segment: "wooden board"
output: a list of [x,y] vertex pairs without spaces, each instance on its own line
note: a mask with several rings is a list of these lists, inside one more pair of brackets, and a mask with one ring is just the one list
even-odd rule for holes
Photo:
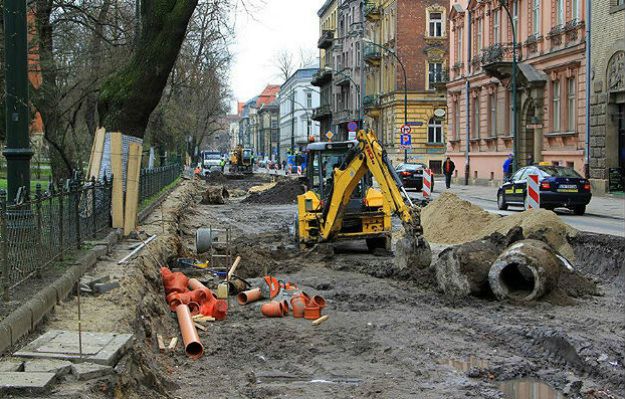
[[96,130],[94,137],[90,158],[87,178],[95,177],[97,180],[99,177],[99,175],[103,152],[105,137],[106,132],[104,128],[100,128]]
[[142,149],[142,145],[135,143],[129,143],[128,164],[126,178],[126,198],[124,218],[124,236],[128,235],[136,229],[136,224],[139,195],[139,185]]
[[111,137],[110,149],[111,155],[111,171],[113,175],[112,198],[112,228],[120,228],[124,227],[123,183],[122,170],[122,136],[120,132],[112,132]]

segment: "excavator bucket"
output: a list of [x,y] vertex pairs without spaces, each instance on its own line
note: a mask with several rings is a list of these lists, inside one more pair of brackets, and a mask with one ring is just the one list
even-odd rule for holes
[[396,244],[395,253],[395,265],[399,270],[410,269],[425,269],[430,266],[432,258],[431,248],[423,235],[423,230],[420,221],[420,209],[412,206],[411,211],[412,216],[411,221],[403,222],[404,232],[405,234],[400,238]]

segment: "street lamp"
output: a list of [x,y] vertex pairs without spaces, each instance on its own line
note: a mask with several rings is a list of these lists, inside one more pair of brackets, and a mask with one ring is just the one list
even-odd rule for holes
[[[508,16],[510,22],[512,34],[513,55],[512,66],[512,79],[511,83],[512,87],[512,99],[513,135],[513,173],[517,170],[519,165],[518,160],[518,136],[517,99],[517,62],[516,49],[517,45],[516,38],[516,29],[512,15],[507,5],[508,0],[499,0],[500,5],[504,8]],[[516,0],[512,0],[515,7],[518,7]]]
[[[407,104],[407,76],[405,68],[401,60],[393,50],[379,44],[378,44],[367,38],[362,41],[368,44],[373,45],[387,52],[393,56],[398,62],[401,68],[403,73],[404,83],[404,125],[407,125],[408,121]],[[408,151],[406,148],[404,151],[404,163],[407,163],[408,155]]]

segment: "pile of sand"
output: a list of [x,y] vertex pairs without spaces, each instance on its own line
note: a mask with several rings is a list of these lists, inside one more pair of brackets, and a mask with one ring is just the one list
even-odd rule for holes
[[568,259],[573,260],[574,256],[573,250],[565,237],[576,235],[576,230],[563,222],[554,212],[543,209],[530,210],[503,217],[488,212],[479,207],[461,199],[452,193],[444,193],[421,211],[422,223],[426,239],[431,242],[445,244],[456,244],[476,240],[496,232],[507,234],[513,227],[520,226],[523,230],[523,235],[527,238],[535,238],[546,242]]
[[297,179],[288,179],[286,180],[282,180],[274,184],[272,187],[259,192],[250,192],[250,195],[241,202],[245,203],[266,204],[287,204],[294,203],[299,195],[304,193],[302,184]]
[[257,193],[261,192],[266,191],[273,188],[277,185],[277,182],[267,182],[269,183],[260,184],[262,185],[253,186],[247,191],[250,193]]

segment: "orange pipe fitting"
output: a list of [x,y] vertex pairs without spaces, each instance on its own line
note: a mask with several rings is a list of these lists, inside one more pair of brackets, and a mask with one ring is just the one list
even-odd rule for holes
[[200,305],[196,302],[190,302],[185,306],[189,306],[188,307],[192,316],[199,315],[200,313]]
[[259,288],[255,288],[250,290],[244,291],[242,292],[237,295],[237,300],[240,305],[244,305],[258,300],[261,298],[261,289]]
[[324,298],[322,296],[316,295],[312,297],[311,301],[317,305],[320,309],[322,309],[326,306],[326,302]]
[[289,309],[289,305],[288,300],[285,299],[280,302],[281,303],[282,311],[284,316],[288,315]]
[[176,309],[177,316],[180,329],[182,336],[186,354],[192,359],[195,360],[199,359],[203,354],[203,346],[200,341],[197,331],[194,325],[189,307],[186,305],[179,305]]
[[166,296],[166,300],[170,307],[171,311],[175,311],[178,305],[183,304],[188,304],[192,302],[199,304],[206,302],[206,293],[201,290],[194,290],[181,293],[173,292]]
[[161,274],[166,295],[172,292],[177,292],[182,293],[187,291],[188,279],[183,273],[179,272],[172,272],[167,268],[161,268]]
[[261,306],[261,311],[264,316],[269,317],[281,317],[284,315],[283,306],[282,302],[275,301],[271,301],[273,302],[266,303]]
[[298,296],[291,298],[291,308],[292,306],[293,317],[298,318],[303,318],[305,310],[306,304],[305,298],[299,295]]
[[188,282],[189,288],[192,290],[200,290],[205,293],[206,299],[210,299],[211,296],[215,297],[214,296],[213,292],[198,280],[194,278],[190,278]]
[[304,318],[310,320],[314,320],[318,319],[321,315],[321,310],[317,304],[310,302],[305,308],[304,314]]

